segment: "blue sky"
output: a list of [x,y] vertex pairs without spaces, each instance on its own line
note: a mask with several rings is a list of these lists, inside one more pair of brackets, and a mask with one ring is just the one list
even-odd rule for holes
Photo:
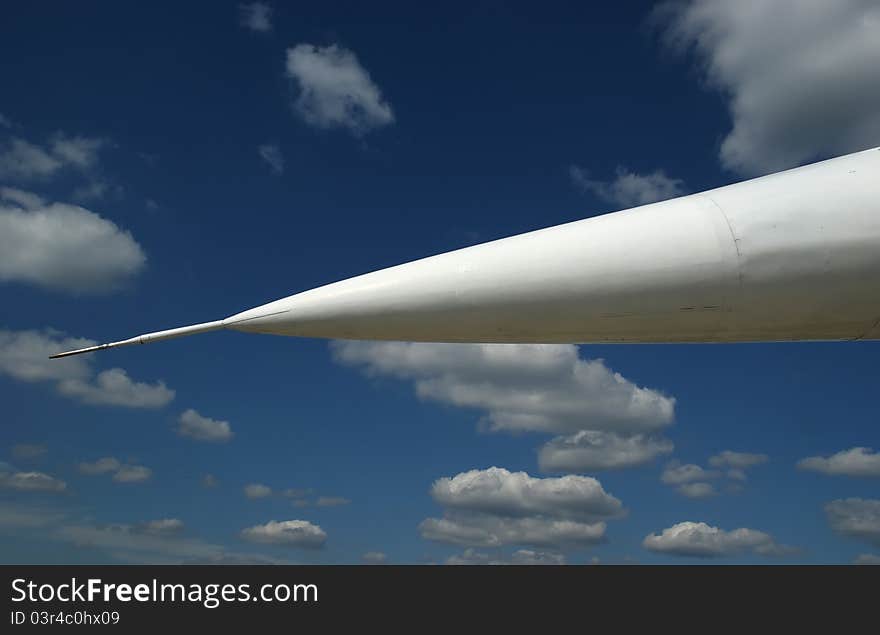
[[[395,345],[374,347],[223,332],[59,362],[44,359],[76,338],[104,341],[225,316],[304,289],[443,251],[723,184],[880,143],[880,97],[874,79],[880,56],[880,12],[869,1],[756,3],[752,12],[713,0],[658,6],[653,3],[469,3],[436,5],[347,3],[247,5],[232,3],[31,3],[7,9],[0,30],[0,73],[6,87],[0,105],[0,397],[5,417],[0,433],[0,556],[3,562],[487,562],[868,562],[880,555],[880,457],[867,448],[878,448],[875,343],[514,347],[505,362],[483,347],[412,347],[410,362],[400,363]],[[583,431],[593,430],[594,411],[616,412],[614,397],[649,396],[651,405],[629,417],[637,435],[612,432],[595,441],[607,461],[625,446],[639,452],[607,469],[594,457],[562,470],[539,462],[538,449],[565,436],[539,427],[515,435],[491,422],[517,407],[481,393],[468,406],[424,386],[474,386],[474,372],[491,389],[508,396],[525,389],[583,406]],[[560,487],[574,502],[561,508],[545,494]]]

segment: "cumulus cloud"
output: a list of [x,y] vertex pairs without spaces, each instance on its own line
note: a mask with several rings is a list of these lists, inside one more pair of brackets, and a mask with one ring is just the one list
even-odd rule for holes
[[726,450],[709,458],[709,465],[718,468],[727,468],[744,470],[748,468],[766,463],[769,457],[765,454],[738,452]]
[[776,543],[772,536],[764,532],[752,529],[742,528],[726,531],[702,522],[682,522],[663,530],[660,534],[650,534],[643,540],[643,545],[647,550],[671,555],[704,558],[727,557],[747,553],[753,553],[765,556],[778,556],[787,555],[794,552],[793,548]]
[[539,451],[538,458],[540,469],[545,472],[575,472],[629,468],[649,463],[659,456],[671,453],[674,447],[672,442],[658,435],[639,434],[624,436],[613,433],[593,430],[584,430],[575,434],[556,437],[542,446]]
[[661,169],[647,174],[638,174],[620,166],[616,168],[614,179],[605,181],[590,178],[589,172],[583,168],[573,165],[569,169],[569,176],[576,187],[620,208],[628,208],[660,201],[680,196],[687,192],[682,180],[669,177]]
[[859,554],[854,560],[852,564],[861,565],[880,565],[880,555],[872,554],[868,553]]
[[824,507],[829,524],[834,531],[842,535],[866,542],[876,546],[880,546],[880,500],[872,499],[849,498],[835,500],[828,503]]
[[35,471],[24,472],[18,471],[10,471],[0,468],[0,488],[23,492],[48,492],[57,493],[67,491],[67,485],[64,481],[44,473]]
[[605,491],[595,478],[571,475],[558,478],[535,478],[524,472],[511,472],[502,468],[493,467],[485,470],[473,470],[437,480],[431,488],[431,496],[445,508],[443,518],[428,518],[419,525],[420,533],[425,539],[471,547],[497,547],[505,545],[524,545],[541,547],[572,548],[594,545],[605,540],[606,519],[622,517],[625,512],[620,501]]
[[662,482],[668,485],[678,485],[716,478],[721,475],[715,471],[706,470],[698,465],[694,464],[682,464],[677,461],[671,461],[665,468],[661,475]]
[[127,464],[120,467],[113,476],[112,480],[119,483],[140,483],[149,480],[152,475],[152,469],[138,465],[131,465]]
[[259,2],[239,4],[240,18],[240,24],[246,28],[256,32],[267,32],[272,30],[272,22],[273,10],[271,6],[265,3]]
[[254,499],[265,498],[271,496],[272,492],[271,488],[263,484],[256,483],[247,485],[243,488],[244,493],[247,498]]
[[259,156],[268,164],[274,173],[279,174],[283,173],[284,169],[284,159],[279,146],[276,144],[263,144],[258,147]]
[[385,553],[376,551],[365,552],[361,557],[361,560],[366,564],[371,564],[375,565],[380,564],[385,564],[387,561],[387,556]]
[[856,447],[842,451],[828,457],[815,456],[802,459],[796,464],[799,469],[819,472],[828,475],[840,475],[858,477],[880,477],[880,454],[867,447]]
[[23,460],[34,460],[42,457],[47,453],[47,449],[44,445],[36,444],[15,444],[12,448],[12,454],[16,459]]
[[[427,400],[484,411],[483,423],[489,430],[509,432],[540,432],[558,435],[541,452],[542,466],[551,471],[566,469],[581,471],[627,467],[648,462],[656,456],[671,451],[672,445],[657,434],[673,422],[675,399],[652,389],[638,386],[607,367],[602,360],[581,359],[575,345],[523,344],[451,344],[339,341],[332,344],[333,357],[340,363],[361,368],[369,375],[385,375],[413,381],[418,395]],[[607,434],[578,434],[584,431],[603,432]]]
[[241,539],[251,542],[311,549],[319,549],[323,547],[328,535],[318,526],[303,520],[274,521],[274,520],[262,525],[257,525],[242,530]]
[[30,284],[49,290],[78,294],[105,294],[121,288],[145,267],[146,259],[143,250],[128,231],[122,229],[112,222],[82,207],[59,203],[49,203],[28,192],[0,187],[0,282],[14,282]]
[[0,178],[18,181],[38,180],[48,178],[67,168],[83,171],[93,168],[97,163],[99,150],[106,145],[106,140],[82,136],[71,136],[58,132],[44,147],[21,138],[14,137],[0,147]]
[[564,554],[523,549],[513,552],[510,556],[500,555],[492,555],[469,548],[462,553],[451,556],[446,560],[446,564],[451,565],[563,565],[567,563]]
[[296,82],[299,94],[294,105],[296,113],[307,123],[318,128],[344,127],[357,135],[394,122],[394,115],[390,104],[384,99],[378,86],[374,83],[353,52],[337,45],[321,47],[303,43],[288,49],[286,67],[288,77]]
[[177,430],[178,435],[200,441],[220,443],[228,442],[234,435],[228,421],[216,420],[203,416],[193,409],[188,409],[179,416]]
[[114,457],[102,457],[93,462],[83,462],[79,463],[78,468],[82,474],[91,475],[98,475],[115,472],[121,467],[120,461]]
[[167,387],[162,381],[152,384],[132,381],[122,368],[114,368],[100,372],[94,379],[88,381],[75,378],[62,380],[58,385],[59,393],[74,398],[84,403],[94,405],[104,405],[151,409],[163,407],[173,400],[175,391]]
[[707,498],[717,495],[717,492],[713,484],[704,482],[695,482],[691,483],[685,483],[680,485],[675,489],[678,493],[688,498],[696,499]]
[[187,562],[194,560],[210,560],[223,557],[227,553],[223,547],[182,535],[183,523],[177,519],[161,519],[134,524],[120,524],[97,525],[85,523],[75,523],[65,524],[57,528],[53,535],[55,539],[73,544],[81,548],[91,548],[106,552],[117,560],[153,564],[166,564]]
[[115,368],[103,371],[94,376],[89,355],[50,360],[49,355],[60,351],[91,346],[97,342],[83,338],[70,338],[53,329],[17,331],[0,329],[0,373],[21,381],[30,382],[53,381],[61,395],[92,405],[104,405],[134,408],[160,408],[173,399],[175,392],[167,387],[161,380],[153,384],[132,381],[123,369]]
[[880,143],[880,86],[876,81],[876,68],[880,53],[880,6],[873,0],[840,0],[833,2],[793,0],[760,0],[749,2],[729,2],[725,0],[695,0],[666,4],[658,15],[665,28],[668,43],[679,51],[693,50],[709,86],[718,89],[727,99],[733,127],[721,144],[720,159],[724,167],[748,176],[788,168],[811,159],[863,149]]
[[319,496],[315,502],[316,507],[334,507],[347,505],[351,503],[351,500],[347,498],[335,496]]

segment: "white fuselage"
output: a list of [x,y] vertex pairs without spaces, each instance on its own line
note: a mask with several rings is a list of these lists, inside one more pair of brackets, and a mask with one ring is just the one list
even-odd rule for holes
[[880,149],[873,149],[704,192],[490,242],[370,273],[284,298],[223,320],[223,327],[245,331],[309,337],[452,342],[705,342],[880,339]]

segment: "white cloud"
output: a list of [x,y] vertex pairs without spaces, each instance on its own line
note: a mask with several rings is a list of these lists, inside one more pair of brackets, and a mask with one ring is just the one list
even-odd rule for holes
[[203,416],[193,409],[188,409],[179,416],[177,432],[180,436],[188,437],[199,441],[223,443],[230,441],[234,434],[228,421],[216,420]]
[[754,553],[766,556],[779,556],[793,553],[793,548],[776,543],[770,535],[764,532],[746,528],[725,531],[701,522],[682,522],[663,530],[661,534],[651,534],[644,539],[643,546],[648,550],[671,555],[707,558],[732,556],[744,553]]
[[715,496],[717,492],[712,484],[704,482],[693,482],[680,485],[675,490],[685,497],[694,499],[707,498]]
[[528,545],[538,547],[550,547],[560,549],[572,549],[592,546],[604,542],[606,526],[604,522],[587,523],[575,521],[540,518],[506,518],[482,514],[465,514],[449,513],[443,519],[427,518],[418,527],[423,538],[439,542],[464,546],[489,547],[498,547],[506,545]]
[[829,457],[814,456],[802,459],[797,463],[797,467],[803,470],[810,470],[829,475],[839,475],[859,477],[880,477],[880,454],[867,447],[855,447],[848,450],[841,451]]
[[120,461],[114,457],[102,457],[93,462],[83,462],[79,463],[78,468],[81,473],[88,475],[98,475],[115,472],[121,467]]
[[182,531],[184,527],[184,523],[180,520],[175,518],[165,518],[145,522],[141,525],[141,529],[147,534],[160,535],[171,535],[176,534]]
[[315,502],[316,507],[331,507],[342,506],[350,504],[351,500],[343,497],[321,496]]
[[387,556],[385,553],[376,551],[371,551],[363,554],[361,558],[365,564],[385,564],[387,561]]
[[92,548],[107,552],[116,559],[124,561],[163,564],[178,563],[195,559],[206,559],[220,558],[226,553],[224,547],[181,535],[183,523],[176,519],[163,519],[136,524],[112,524],[108,525],[74,524],[62,525],[55,531],[54,536],[58,541],[69,542],[81,548]]
[[71,137],[60,133],[51,140],[51,153],[64,164],[85,170],[94,166],[98,160],[98,151],[107,143],[103,139],[83,137],[78,135]]
[[605,491],[599,481],[594,478],[572,475],[555,478],[535,478],[524,472],[511,472],[503,468],[491,467],[485,470],[472,470],[461,473],[452,478],[446,477],[436,480],[432,487],[431,494],[435,501],[447,508],[515,517],[542,515],[558,518],[592,521],[621,516],[624,508],[619,500]]
[[94,476],[108,474],[113,474],[112,480],[119,483],[136,483],[143,482],[151,478],[152,474],[152,470],[146,467],[129,463],[123,463],[114,457],[103,457],[91,462],[82,462],[78,464],[78,469],[80,473],[87,475]]
[[604,540],[606,527],[604,520],[623,516],[625,512],[620,501],[605,491],[596,479],[573,475],[557,478],[534,478],[524,472],[511,472],[502,468],[493,467],[485,470],[473,470],[437,480],[431,488],[432,497],[445,508],[443,518],[428,518],[419,525],[420,533],[425,539],[471,547],[496,547],[506,545],[522,545],[559,548],[574,548],[594,545]]
[[44,445],[36,444],[15,444],[12,448],[12,455],[16,458],[22,460],[34,460],[42,457],[47,453],[47,449]]
[[62,351],[94,345],[94,341],[82,338],[69,338],[57,331],[49,329],[42,331],[10,331],[0,329],[0,374],[5,374],[17,380],[29,382],[56,381],[59,394],[92,405],[106,405],[135,408],[156,408],[164,406],[173,399],[175,392],[167,387],[161,380],[153,384],[132,381],[124,370],[117,368],[103,371],[93,376],[90,355],[50,360],[48,355]]
[[116,472],[113,477],[113,481],[121,483],[139,483],[150,479],[152,475],[152,469],[138,465],[122,465]]
[[283,173],[284,169],[284,159],[279,146],[276,144],[263,144],[258,147],[259,156],[268,164],[274,173],[279,174]]
[[682,464],[677,461],[671,461],[665,468],[661,476],[662,482],[668,485],[678,485],[717,478],[720,474],[715,471],[706,470],[698,465],[694,464]]
[[450,556],[445,563],[451,565],[563,565],[567,563],[563,554],[522,549],[516,551],[509,556],[499,555],[492,555],[469,548],[461,554]]
[[386,342],[338,341],[331,344],[334,357],[339,363],[362,368],[368,375],[385,375],[413,381],[418,395],[424,399],[487,412],[482,423],[491,430],[516,433],[530,431],[557,434],[540,452],[541,468],[553,471],[572,469],[581,471],[619,468],[642,464],[672,450],[672,444],[657,434],[673,422],[675,399],[652,389],[640,387],[608,368],[601,359],[581,359],[575,345],[521,344],[445,344]]
[[271,6],[262,2],[253,2],[239,5],[240,15],[240,24],[249,29],[256,32],[267,32],[272,30],[272,24],[273,10]]
[[669,177],[661,169],[647,174],[634,173],[623,167],[616,167],[614,180],[607,181],[591,179],[589,173],[583,168],[572,165],[569,169],[569,175],[575,185],[580,189],[621,208],[629,208],[677,197],[687,193],[682,180]]
[[254,499],[265,498],[271,496],[272,492],[271,488],[263,484],[256,483],[247,485],[243,488],[244,493],[247,498]]
[[60,203],[46,203],[37,196],[21,190],[2,188],[0,194],[0,228],[0,282],[16,282],[30,284],[50,290],[72,293],[104,294],[119,289],[145,267],[146,257],[141,247],[128,232],[110,221],[84,208]]
[[649,463],[657,457],[672,452],[674,447],[672,442],[658,435],[637,434],[630,436],[624,436],[609,432],[590,430],[584,430],[572,435],[555,437],[540,448],[538,458],[540,469],[545,472],[580,472],[628,468]]
[[79,136],[70,136],[60,133],[53,137],[47,145],[41,146],[17,137],[13,138],[6,144],[0,147],[0,178],[23,181],[45,179],[64,169],[73,169],[83,172],[91,169],[97,164],[99,151],[107,142],[102,139]]
[[133,408],[161,408],[174,399],[175,391],[167,387],[162,380],[152,384],[132,381],[124,370],[118,367],[100,372],[94,379],[84,380],[76,378],[63,380],[57,385],[60,393],[91,405],[106,405]]
[[769,457],[765,454],[737,452],[726,450],[709,458],[709,463],[712,467],[721,468],[729,468],[743,470],[758,465],[766,463]]
[[382,96],[379,87],[374,83],[353,52],[337,45],[321,47],[303,43],[287,50],[287,76],[297,82],[299,93],[294,109],[305,122],[319,128],[345,127],[358,136],[372,129],[395,122],[391,106]]
[[42,472],[32,471],[28,472],[8,471],[0,471],[0,488],[25,492],[63,492],[67,490],[67,485],[64,481],[51,476]]
[[726,0],[696,0],[680,3],[667,3],[659,15],[667,27],[668,43],[681,50],[693,47],[708,82],[726,97],[733,125],[720,147],[720,160],[726,168],[744,174],[758,174],[784,169],[820,156],[846,153],[880,144],[880,86],[876,80],[877,61],[880,57],[880,5],[873,0],[754,0],[750,2],[730,2]]
[[862,565],[880,565],[880,555],[870,554],[868,553],[858,554],[853,563],[853,564]]
[[247,541],[264,544],[280,545],[310,549],[322,548],[326,542],[327,534],[318,526],[303,520],[274,521],[274,520],[262,525],[257,525],[242,530],[241,538]]
[[850,498],[831,501],[825,505],[825,511],[831,528],[837,533],[878,546],[880,546],[880,500],[872,499]]

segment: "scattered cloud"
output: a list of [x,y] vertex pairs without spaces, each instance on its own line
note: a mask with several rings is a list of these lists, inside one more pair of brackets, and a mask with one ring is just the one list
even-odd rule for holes
[[122,368],[113,368],[101,372],[93,379],[85,380],[74,378],[62,380],[57,386],[60,393],[91,405],[105,405],[125,407],[154,409],[163,407],[172,401],[176,392],[168,388],[162,381],[152,384],[132,381]]
[[215,420],[201,415],[195,410],[190,408],[183,412],[178,419],[177,431],[178,435],[200,441],[222,443],[228,442],[234,435],[228,421]]
[[105,405],[134,408],[160,408],[173,399],[175,392],[167,387],[161,380],[153,384],[132,381],[124,370],[115,368],[103,371],[94,376],[89,355],[50,360],[49,355],[60,351],[91,346],[97,342],[83,338],[70,338],[53,329],[14,331],[0,329],[0,373],[20,381],[31,382],[54,381],[60,394],[89,405]]
[[143,482],[152,477],[152,469],[143,466],[129,463],[124,463],[113,457],[103,457],[91,462],[82,462],[78,464],[78,471],[84,475],[95,476],[107,474],[112,474],[112,480],[119,483],[134,483]]
[[10,128],[12,127],[12,123],[10,119],[5,116],[1,113],[0,114],[0,127]]
[[605,491],[595,478],[571,475],[557,478],[535,478],[524,472],[511,472],[502,468],[493,467],[485,470],[473,470],[437,480],[432,486],[431,494],[435,501],[444,507],[444,518],[427,518],[419,527],[422,536],[430,540],[472,547],[497,547],[505,545],[523,545],[561,549],[589,546],[603,541],[605,536],[605,520],[623,516],[625,512],[620,501]]
[[650,551],[677,556],[708,558],[733,556],[745,553],[753,553],[764,556],[779,556],[788,555],[794,552],[793,548],[776,543],[770,535],[761,531],[745,528],[726,531],[702,522],[682,522],[663,530],[661,534],[651,534],[644,539],[643,546]]
[[272,495],[272,489],[264,484],[248,484],[243,489],[244,493],[247,498],[252,499],[266,498]]
[[738,452],[726,450],[709,458],[709,465],[718,468],[727,468],[744,470],[759,465],[767,463],[769,457],[765,454]]
[[49,475],[42,472],[34,471],[25,472],[0,470],[0,489],[5,489],[23,492],[48,492],[57,493],[67,491],[67,485],[64,481]]
[[240,20],[240,24],[252,31],[265,33],[272,30],[272,24],[273,10],[271,6],[265,3],[259,2],[239,4]]
[[565,565],[566,561],[564,554],[523,549],[513,552],[510,556],[498,555],[492,555],[478,551],[472,548],[468,548],[461,554],[450,556],[445,563],[451,565]]
[[288,77],[296,82],[299,94],[294,105],[296,113],[308,124],[320,128],[344,127],[356,135],[362,135],[370,130],[393,123],[395,118],[390,104],[384,99],[378,86],[374,83],[353,52],[337,45],[321,47],[303,43],[287,50],[286,67]]
[[73,544],[78,547],[97,549],[120,561],[156,564],[180,563],[194,559],[210,559],[222,557],[226,552],[224,547],[183,535],[183,523],[177,519],[162,519],[135,524],[118,524],[98,525],[87,523],[71,523],[60,526],[54,534],[55,539]]
[[275,174],[282,174],[284,170],[284,160],[280,148],[277,144],[265,144],[258,147],[258,152],[260,156],[270,167]]
[[594,430],[583,430],[575,434],[556,437],[541,447],[538,456],[539,467],[544,472],[556,473],[619,469],[633,467],[649,463],[659,456],[671,453],[674,448],[673,443],[667,439],[658,435],[642,434],[624,436],[613,433]]
[[120,461],[114,457],[102,457],[93,462],[80,462],[77,469],[83,474],[90,475],[98,475],[115,472],[121,467]]
[[113,481],[120,483],[140,483],[149,480],[152,475],[152,469],[138,465],[130,465],[126,464],[121,466],[112,477]]
[[14,282],[30,284],[49,290],[77,294],[106,294],[121,288],[144,268],[147,259],[143,250],[128,231],[122,229],[112,222],[82,207],[59,203],[48,203],[32,193],[5,187],[0,189],[0,282]]
[[16,181],[28,181],[46,179],[65,169],[72,169],[85,172],[95,167],[98,161],[98,152],[107,145],[107,140],[77,135],[73,137],[59,132],[51,138],[47,144],[42,146],[18,137],[11,138],[6,144],[0,145],[0,178]]
[[363,554],[361,558],[362,562],[366,564],[374,564],[372,565],[385,564],[387,561],[387,556],[385,553],[376,551],[371,551]]
[[17,444],[12,447],[12,454],[14,458],[21,460],[33,460],[43,457],[47,452],[46,446],[39,444]]
[[573,165],[569,169],[569,176],[576,187],[620,208],[629,208],[677,197],[686,193],[686,189],[682,180],[669,177],[661,169],[647,174],[634,173],[623,167],[617,167],[614,179],[606,181],[591,179],[588,171],[583,168]]
[[207,488],[213,488],[218,485],[218,481],[216,477],[212,474],[209,473],[202,476],[201,483],[202,487]]
[[542,468],[551,471],[587,471],[628,467],[642,464],[671,451],[673,445],[658,434],[673,422],[675,399],[652,389],[640,387],[607,367],[602,359],[581,359],[575,345],[523,344],[436,344],[389,342],[338,341],[332,343],[331,350],[338,363],[361,368],[370,376],[384,375],[413,381],[418,397],[454,406],[477,409],[486,413],[480,424],[492,431],[518,432],[539,432],[558,435],[538,452]]
[[802,459],[796,464],[799,469],[819,472],[828,475],[838,475],[858,477],[880,477],[880,454],[867,447],[856,447],[842,451],[828,457],[815,456]]
[[861,565],[880,565],[880,555],[872,554],[868,553],[859,554],[854,560],[852,564]]
[[246,541],[265,544],[288,546],[309,549],[319,549],[323,547],[328,535],[318,526],[303,520],[274,521],[274,520],[262,525],[257,525],[242,530],[241,538]]
[[824,507],[829,524],[836,533],[880,547],[880,500],[872,499],[849,498],[835,500],[828,503]]
[[314,491],[310,488],[287,488],[281,492],[283,497],[294,498],[302,498],[311,495]]
[[734,492],[741,490],[743,482],[747,480],[746,469],[767,462],[768,457],[763,454],[736,452],[726,450],[709,458],[709,464],[716,469],[708,470],[696,464],[683,464],[677,460],[670,461],[666,466],[661,475],[661,481],[666,484],[675,487],[677,492],[686,497],[696,499],[712,497],[718,494],[717,489],[709,481],[725,478],[736,483],[729,483],[727,491]]
[[342,497],[324,496],[320,496],[315,502],[316,507],[334,507],[347,505],[351,503],[350,499]]
[[839,0],[835,2],[804,2],[800,0],[760,0],[746,3],[721,0],[694,0],[663,5],[656,16],[665,29],[666,42],[677,51],[693,50],[708,84],[727,98],[733,127],[721,144],[720,161],[725,168],[748,176],[788,168],[812,159],[863,149],[880,143],[880,88],[876,81],[876,61],[880,56],[880,4],[864,0]]

